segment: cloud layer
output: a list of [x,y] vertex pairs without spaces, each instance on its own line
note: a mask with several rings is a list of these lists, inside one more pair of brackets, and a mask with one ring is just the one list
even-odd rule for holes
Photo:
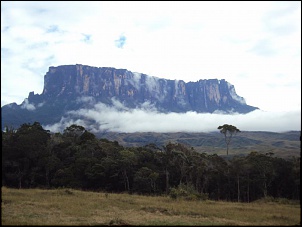
[[61,131],[72,124],[77,124],[82,126],[94,133],[107,131],[116,132],[162,132],[207,132],[216,131],[219,125],[228,124],[234,125],[242,131],[266,131],[281,132],[295,130],[301,130],[301,120],[299,111],[277,112],[267,112],[259,110],[254,111],[247,114],[239,114],[235,113],[231,115],[227,115],[219,113],[208,113],[202,114],[194,112],[180,113],[160,113],[146,103],[141,108],[133,109],[129,109],[119,102],[115,100],[113,106],[109,106],[102,103],[94,104],[93,108],[89,109],[81,109],[76,111],[72,111],[59,122],[53,125],[49,125],[43,126],[49,130],[55,132]]
[[248,104],[267,111],[275,111],[292,109],[301,110],[301,2],[284,1],[278,2],[138,2],[34,2],[2,1],[1,6],[1,92],[1,105],[13,102],[21,103],[29,92],[41,93],[43,89],[43,78],[49,67],[68,64],[85,64],[90,66],[124,68],[134,72],[138,72],[162,78],[183,80],[187,82],[202,79],[225,79],[234,85],[239,95],[245,98]]
[[[69,113],[89,117],[98,123],[94,130],[109,128],[122,131],[149,130],[155,125],[157,131],[172,130],[210,130],[223,123],[232,123],[244,129],[259,130],[273,130],[300,129],[301,107],[301,1],[265,1],[237,2],[194,1],[156,2],[74,1],[70,2],[58,1],[1,1],[1,106],[15,102],[19,104],[24,101],[23,107],[32,110],[37,107],[31,106],[25,99],[31,91],[39,95],[43,92],[44,76],[50,66],[80,64],[101,67],[110,67],[127,69],[131,71],[161,78],[182,80],[186,82],[204,79],[224,79],[235,86],[237,94],[245,99],[248,105],[259,107],[263,111],[257,111],[243,116],[235,114],[231,116],[215,114],[210,115],[192,113],[182,114],[163,114],[142,109],[114,112],[98,103],[93,110],[83,110],[78,113]],[[65,124],[69,121],[68,117],[60,123]],[[105,115],[102,119],[98,115]]]

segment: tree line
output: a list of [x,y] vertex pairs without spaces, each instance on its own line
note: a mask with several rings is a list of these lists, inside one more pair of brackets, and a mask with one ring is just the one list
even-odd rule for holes
[[194,149],[179,143],[169,143],[161,147],[151,144],[140,147],[123,147],[116,141],[110,141],[103,138],[99,139],[82,126],[74,124],[65,128],[62,133],[51,133],[43,128],[38,121],[31,124],[22,124],[18,129],[6,128],[2,133],[2,186],[18,188],[60,188],[64,187],[85,190],[115,192],[124,192],[151,195],[161,195],[165,194],[175,197],[183,195],[192,196],[188,198],[249,202],[266,197],[284,198],[296,200],[300,200],[300,158],[294,157],[287,159],[276,157],[271,153],[262,154],[254,151],[244,157],[238,155],[228,159],[221,157],[216,154],[198,153]]

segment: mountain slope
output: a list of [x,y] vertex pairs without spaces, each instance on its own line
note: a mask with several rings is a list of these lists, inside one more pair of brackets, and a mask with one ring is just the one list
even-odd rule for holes
[[[78,65],[66,65],[55,67],[50,67],[44,78],[44,88],[42,94],[34,94],[32,91],[20,106],[15,103],[6,105],[1,108],[2,114],[2,128],[6,126],[18,127],[23,123],[30,123],[37,121],[44,125],[54,124],[72,117],[70,112],[82,109],[88,110],[94,108],[97,104],[101,103],[105,105],[121,108],[153,110],[164,113],[174,112],[181,113],[192,111],[199,113],[210,113],[217,112],[229,113],[236,112],[245,114],[259,108],[247,105],[243,97],[238,96],[233,85],[223,79],[222,80],[212,79],[186,83],[181,80],[171,80],[154,77],[149,76],[145,74],[131,72],[125,69],[119,69],[104,67],[94,67],[76,64]],[[92,124],[97,123],[90,119],[87,124]],[[82,116],[82,120],[86,120]]]

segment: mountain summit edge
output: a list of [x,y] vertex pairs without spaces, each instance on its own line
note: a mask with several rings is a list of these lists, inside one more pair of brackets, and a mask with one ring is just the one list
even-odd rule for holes
[[[123,111],[127,111],[135,109],[140,109],[154,111],[161,113],[183,113],[191,111],[198,113],[217,113],[230,114],[234,113],[245,114],[260,108],[247,105],[244,98],[237,95],[234,86],[225,80],[211,79],[205,79],[194,82],[185,82],[182,80],[172,80],[155,77],[140,73],[132,72],[125,69],[119,69],[108,67],[94,67],[80,64],[72,65],[51,66],[44,77],[44,88],[42,94],[34,94],[34,92],[30,92],[28,97],[19,105],[15,103],[7,104],[1,108],[2,116],[2,129],[5,127],[18,127],[24,123],[32,123],[36,121],[44,125],[48,125],[55,124],[76,116],[74,113],[83,109],[87,110],[108,107],[114,107],[118,110]],[[80,117],[83,121],[85,120],[93,124],[93,120]]]

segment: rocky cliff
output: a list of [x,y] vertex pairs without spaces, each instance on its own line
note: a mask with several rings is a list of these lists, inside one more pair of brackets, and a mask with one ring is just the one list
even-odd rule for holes
[[12,125],[16,127],[23,123],[38,121],[43,124],[53,124],[59,121],[67,111],[76,110],[84,107],[87,108],[96,103],[103,103],[107,105],[114,105],[114,101],[117,101],[127,108],[141,108],[147,105],[160,112],[176,112],[180,113],[190,111],[194,111],[200,113],[212,113],[216,111],[227,113],[235,112],[242,113],[247,113],[259,108],[247,105],[244,99],[236,94],[235,89],[233,85],[224,80],[211,79],[185,83],[183,80],[169,80],[150,76],[140,73],[134,73],[124,69],[119,69],[104,67],[92,67],[78,64],[76,65],[66,65],[55,67],[51,66],[46,74],[44,78],[44,88],[42,94],[35,94],[31,92],[21,105],[11,104],[2,107],[2,127],[8,125]]

